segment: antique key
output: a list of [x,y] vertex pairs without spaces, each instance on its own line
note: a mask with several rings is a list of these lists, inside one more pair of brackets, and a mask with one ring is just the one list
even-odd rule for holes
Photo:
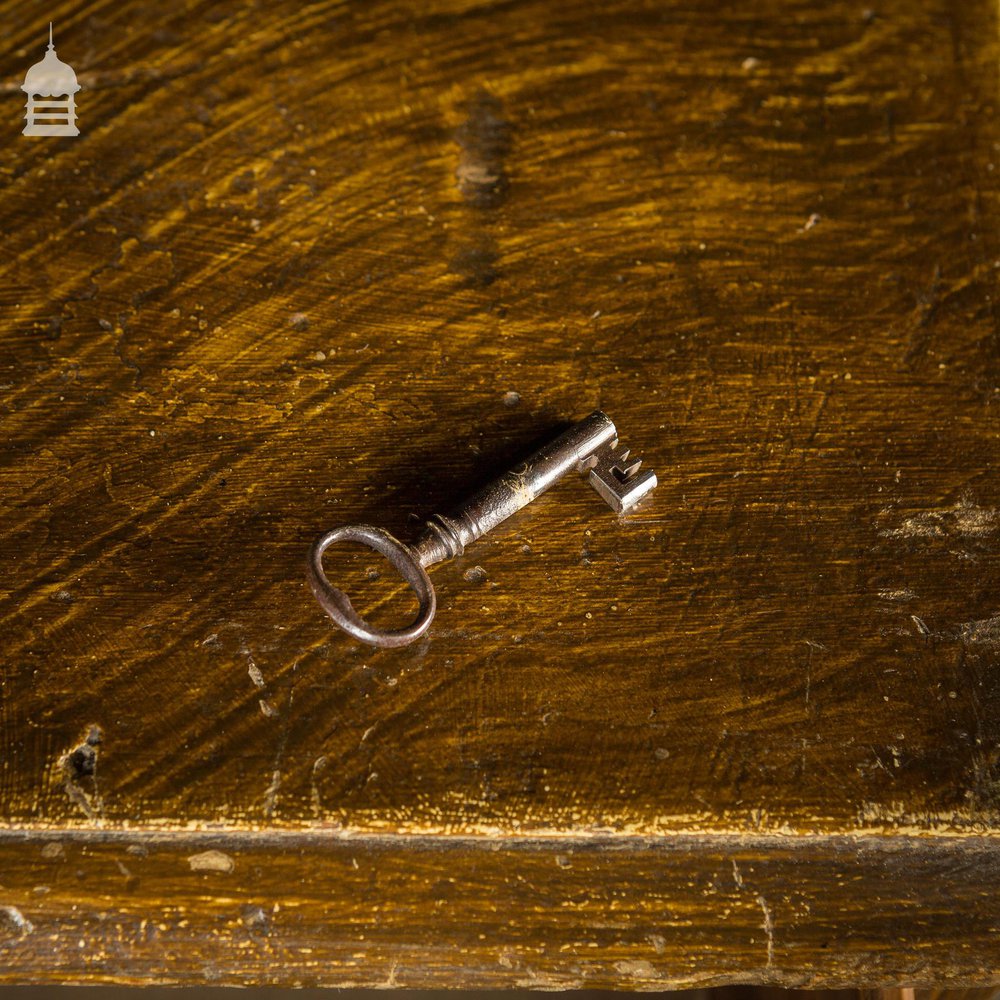
[[[629,458],[628,450],[619,451],[616,427],[606,413],[595,411],[531,455],[527,460],[500,476],[447,515],[434,514],[413,545],[405,545],[383,529],[366,525],[346,525],[323,533],[311,547],[308,563],[309,582],[317,601],[337,625],[357,639],[381,648],[404,646],[426,632],[436,612],[436,594],[425,568],[463,554],[465,547],[488,532],[552,486],[564,474],[572,469],[586,475],[591,485],[616,513],[630,509],[657,485],[656,475],[650,470],[640,471],[641,460]],[[390,630],[376,629],[357,614],[346,594],[331,585],[322,566],[323,553],[330,545],[343,541],[360,543],[385,556],[415,593],[420,607],[416,619],[406,627]]]

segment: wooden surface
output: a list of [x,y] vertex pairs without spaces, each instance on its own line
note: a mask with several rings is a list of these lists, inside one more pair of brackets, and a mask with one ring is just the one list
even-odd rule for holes
[[[1000,886],[1000,473],[998,466],[997,12],[985,1],[887,0],[883,3],[465,3],[83,4],[4,0],[0,166],[0,520],[5,568],[0,580],[0,978],[428,985],[979,984],[998,981],[997,891]],[[583,483],[566,481],[457,561],[433,571],[441,608],[427,637],[403,651],[373,652],[332,629],[306,589],[303,554],[316,532],[342,522],[370,520],[403,536],[559,426],[600,405],[661,480],[649,503],[619,522]],[[20,137],[23,72],[42,55],[50,17],[59,54],[80,76],[78,140]],[[407,612],[373,555],[345,567],[382,616]]]

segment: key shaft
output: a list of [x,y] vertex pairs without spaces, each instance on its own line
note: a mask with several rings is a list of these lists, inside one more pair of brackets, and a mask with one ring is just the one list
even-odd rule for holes
[[461,555],[466,547],[511,516],[548,489],[570,470],[584,472],[594,455],[606,447],[612,449],[617,442],[616,426],[606,414],[597,410],[536,451],[522,463],[503,474],[447,514],[436,514],[430,518],[426,529],[413,546],[420,562],[425,567]]

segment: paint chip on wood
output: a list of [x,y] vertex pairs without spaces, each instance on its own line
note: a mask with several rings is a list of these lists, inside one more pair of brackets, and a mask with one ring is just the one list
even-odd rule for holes
[[192,871],[201,872],[211,872],[230,873],[234,870],[235,864],[232,857],[218,850],[209,850],[188,857],[188,862]]
[[21,937],[26,937],[34,931],[34,926],[16,906],[10,905],[0,906],[0,926],[15,932]]
[[655,967],[647,960],[627,960],[618,962],[614,965],[618,972],[625,976],[647,979],[656,978],[657,975]]

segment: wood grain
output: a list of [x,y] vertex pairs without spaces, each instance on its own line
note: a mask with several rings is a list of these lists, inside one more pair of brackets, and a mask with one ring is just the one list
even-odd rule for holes
[[[462,977],[486,987],[654,989],[740,983],[804,986],[844,986],[928,980],[958,987],[975,974],[976,961],[995,957],[997,862],[993,840],[969,837],[942,843],[829,837],[820,853],[781,837],[691,837],[683,844],[664,839],[600,838],[558,843],[429,838],[236,835],[180,838],[129,832],[86,842],[49,835],[1,847],[7,902],[0,913],[6,980],[24,978],[40,983],[87,982],[324,985],[374,987],[442,987]],[[978,903],[960,925],[953,918],[955,896]]]
[[[1000,473],[998,467],[997,13],[986,1],[888,0],[867,10],[849,3],[456,2],[87,4],[0,3],[5,140],[0,147],[0,523],[5,571],[0,578],[0,881],[17,911],[51,937],[1,942],[0,979],[120,979],[373,982],[391,967],[389,940],[420,950],[440,878],[466,879],[472,913],[531,860],[539,896],[510,895],[503,907],[544,961],[523,963],[559,983],[661,985],[714,982],[983,984],[996,981],[994,842],[1000,828]],[[305,586],[304,551],[314,534],[338,523],[369,520],[403,536],[565,422],[601,406],[661,480],[649,504],[618,521],[582,483],[564,482],[458,561],[433,571],[441,608],[428,636],[405,651],[374,652],[330,628]],[[234,944],[221,881],[182,889],[190,936],[166,957],[132,939],[115,960],[82,965],[77,940],[110,955],[102,912],[123,927],[172,905],[173,875],[205,832],[260,859],[261,883],[238,867],[241,898],[285,905],[345,871],[339,837],[359,838],[413,887],[383,887],[401,933],[347,961],[345,896],[309,911],[296,942],[330,961],[323,972],[293,949],[265,960]],[[768,907],[806,869],[790,937],[782,911],[768,962],[754,893],[724,934],[717,904],[666,867],[641,875],[646,843],[714,879],[743,842],[769,876]],[[79,139],[21,138],[19,80],[43,50],[50,17],[59,53],[79,74]],[[31,859],[51,837],[108,860],[126,835],[161,837],[164,856],[135,898],[115,863],[81,863],[72,891],[30,895]],[[466,945],[400,960],[401,984],[510,984],[527,976]],[[582,926],[617,921],[635,943],[647,905],[666,912],[683,901],[711,948],[686,960],[700,938],[667,935],[664,954],[600,939],[583,962]],[[614,863],[581,868],[597,909],[550,937],[572,895],[549,852],[619,841]],[[381,616],[406,612],[375,556],[343,567]],[[850,930],[856,901],[879,898],[884,924]],[[837,948],[815,950],[838,912],[845,926]],[[510,925],[482,929],[499,950]],[[616,879],[631,901],[616,917]],[[459,904],[449,938],[464,941]],[[656,974],[622,972],[633,959]]]

